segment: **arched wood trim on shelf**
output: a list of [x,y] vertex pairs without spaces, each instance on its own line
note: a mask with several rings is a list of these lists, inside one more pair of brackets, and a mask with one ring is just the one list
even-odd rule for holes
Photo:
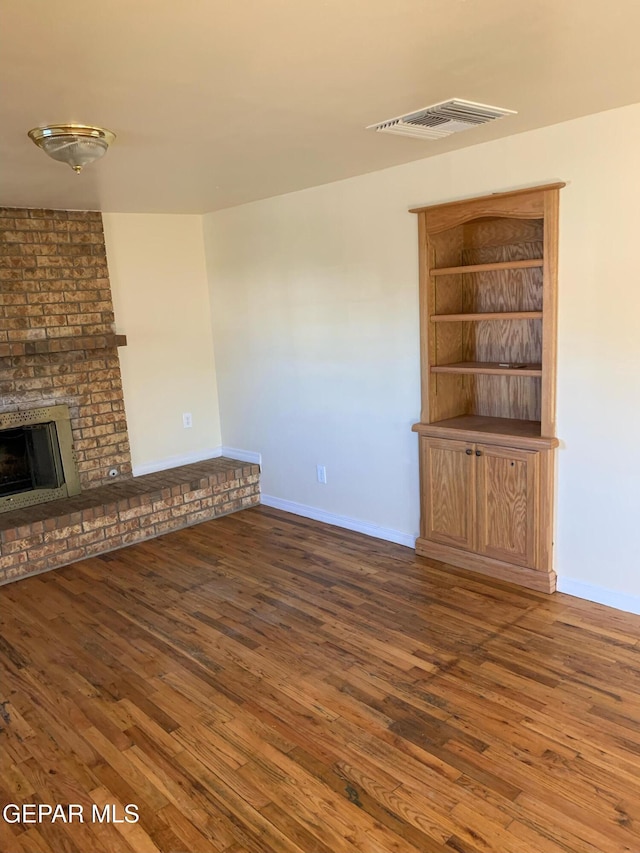
[[434,234],[483,217],[517,217],[523,219],[544,218],[543,191],[556,190],[565,186],[564,181],[550,184],[494,194],[491,196],[457,201],[411,209],[411,213],[424,214],[427,233]]

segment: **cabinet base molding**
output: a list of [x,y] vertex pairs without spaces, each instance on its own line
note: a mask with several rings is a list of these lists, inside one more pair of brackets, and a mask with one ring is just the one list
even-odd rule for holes
[[419,537],[416,542],[416,551],[418,555],[443,562],[459,568],[465,569],[541,592],[550,594],[556,591],[556,572],[539,571],[514,565],[470,552],[444,545]]

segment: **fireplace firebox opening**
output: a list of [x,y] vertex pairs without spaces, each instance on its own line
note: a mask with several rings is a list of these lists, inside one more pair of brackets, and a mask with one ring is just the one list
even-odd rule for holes
[[49,407],[0,414],[0,512],[7,511],[80,493],[80,483],[73,451],[69,409],[65,404]]

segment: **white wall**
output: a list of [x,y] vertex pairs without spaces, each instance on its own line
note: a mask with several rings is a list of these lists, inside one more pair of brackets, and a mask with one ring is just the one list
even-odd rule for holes
[[[556,564],[564,588],[598,597],[591,585],[617,593],[640,596],[640,442],[636,425],[640,415],[640,298],[636,254],[640,230],[639,177],[640,104],[470,148],[364,176],[211,214],[204,217],[224,443],[262,452],[264,493],[388,528],[408,538],[418,530],[417,440],[409,428],[419,415],[417,265],[416,221],[407,208],[563,179],[569,185],[561,192],[558,411],[559,457]],[[315,464],[327,465],[328,485],[317,485]],[[429,144],[400,139],[398,145]]]
[[[295,194],[205,217],[205,232],[214,288],[214,334],[219,370],[223,439],[225,444],[260,451],[263,459],[262,492],[410,534],[418,528],[415,438],[409,429],[419,413],[418,313],[416,279],[415,223],[406,213],[405,199],[393,199],[382,189],[387,201],[381,203],[377,181],[341,183],[318,190]],[[316,463],[327,465],[327,486],[316,482]]]
[[[221,444],[219,413],[201,217],[194,215],[169,215],[105,213],[103,217],[106,246],[117,331],[127,335],[129,345],[119,350],[126,411],[134,471],[140,473],[211,456]],[[183,429],[182,416],[186,411],[193,415],[192,429]]]

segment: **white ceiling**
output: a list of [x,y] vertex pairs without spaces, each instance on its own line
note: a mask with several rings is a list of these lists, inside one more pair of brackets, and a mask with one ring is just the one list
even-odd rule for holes
[[[588,114],[640,101],[640,66],[637,43],[640,29],[639,0],[440,0],[91,0],[0,0],[0,204],[147,212],[205,212],[356,175]],[[455,96],[519,111],[518,115],[436,142],[381,135],[364,126]],[[40,124],[71,121],[103,125],[119,137],[105,158],[78,175],[42,154],[25,135],[29,129]]]

